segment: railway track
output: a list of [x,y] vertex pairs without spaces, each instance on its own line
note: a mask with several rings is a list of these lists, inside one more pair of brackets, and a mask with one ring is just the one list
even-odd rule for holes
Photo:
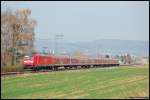
[[7,76],[20,74],[24,74],[24,72],[8,72],[6,73],[1,73],[1,76]]
[[[23,72],[7,72],[7,73],[1,73],[1,75],[2,77],[6,77],[6,76],[12,76],[12,75],[20,75],[20,74],[26,74],[26,73],[42,73],[42,72],[55,72],[55,71],[80,70],[82,69],[104,68],[104,67],[90,67],[90,68],[70,68],[70,69],[57,69],[57,70],[41,70],[39,71],[37,70],[37,71],[33,71],[33,70],[25,69]],[[111,67],[118,67],[118,66],[111,66]],[[106,67],[105,67],[106,68]],[[108,67],[107,68],[108,68]]]

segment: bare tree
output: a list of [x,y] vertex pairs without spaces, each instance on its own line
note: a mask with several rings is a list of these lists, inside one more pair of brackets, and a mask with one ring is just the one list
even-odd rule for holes
[[[1,49],[2,47],[1,52],[2,62],[4,66],[8,61],[7,60],[8,57],[10,59],[11,58],[12,65],[14,65],[16,60],[16,52],[20,51],[25,52],[31,52],[34,47],[34,35],[35,37],[34,29],[37,24],[37,22],[33,19],[30,18],[31,12],[31,10],[29,9],[25,9],[21,10],[17,10],[16,12],[13,12],[10,10],[3,11],[1,14]],[[26,45],[22,45],[24,41],[25,43],[26,41]]]

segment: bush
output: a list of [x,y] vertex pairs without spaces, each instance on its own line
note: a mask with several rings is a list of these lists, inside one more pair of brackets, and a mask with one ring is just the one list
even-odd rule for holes
[[23,66],[21,64],[17,64],[13,66],[11,65],[1,66],[1,73],[10,72],[22,72],[23,70]]

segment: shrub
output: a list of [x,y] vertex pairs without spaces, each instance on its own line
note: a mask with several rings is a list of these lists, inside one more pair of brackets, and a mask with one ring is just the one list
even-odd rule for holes
[[13,66],[9,64],[5,66],[1,66],[1,73],[10,72],[22,72],[23,70],[23,66],[21,64],[17,64]]

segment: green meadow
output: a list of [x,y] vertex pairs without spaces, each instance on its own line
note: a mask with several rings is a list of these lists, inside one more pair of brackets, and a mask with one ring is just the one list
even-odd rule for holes
[[5,77],[1,77],[1,98],[4,99],[22,99],[20,98],[26,99],[30,98],[37,99],[42,99],[46,98],[55,99],[63,99],[61,98],[70,99],[95,99],[120,98],[127,99],[133,97],[145,97],[147,98],[149,94],[149,67],[147,66],[137,66],[139,67],[131,66],[123,66],[125,67],[120,66],[122,67],[104,68],[83,69],[79,70],[59,71],[52,72],[38,73],[27,73],[22,75],[18,75]]

